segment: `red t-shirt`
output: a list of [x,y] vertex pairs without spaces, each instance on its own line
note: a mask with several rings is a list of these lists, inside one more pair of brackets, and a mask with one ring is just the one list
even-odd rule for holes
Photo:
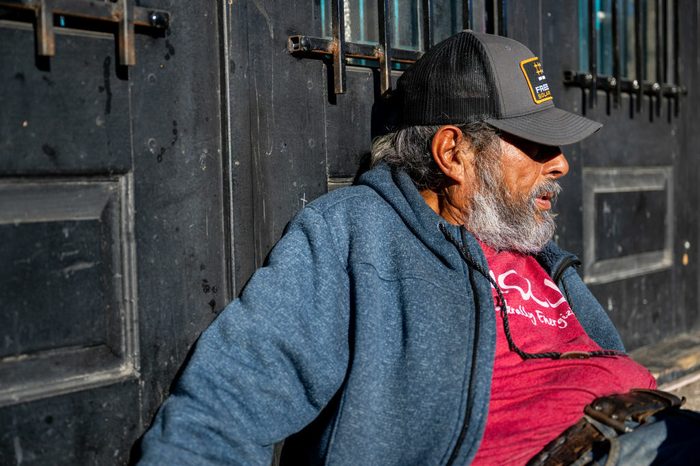
[[[624,393],[633,388],[656,388],[656,383],[649,371],[626,356],[598,357],[586,359],[536,359],[524,360],[509,349],[505,334],[496,290],[493,289],[497,318],[497,341],[489,410],[483,439],[473,464],[486,465],[524,464],[550,441],[582,417],[584,407],[597,397],[617,393]],[[585,332],[557,286],[532,256],[507,251],[497,252],[482,243],[492,276],[498,283],[506,300],[512,338],[519,348],[530,353],[545,352],[592,351],[601,349]]]

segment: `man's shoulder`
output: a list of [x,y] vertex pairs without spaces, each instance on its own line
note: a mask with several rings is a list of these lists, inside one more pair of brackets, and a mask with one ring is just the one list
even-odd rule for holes
[[314,208],[316,211],[323,212],[334,209],[339,209],[351,207],[368,202],[374,202],[382,200],[378,193],[370,187],[365,185],[350,185],[343,187],[334,189],[314,200],[307,206]]
[[337,189],[318,198],[307,205],[297,216],[295,222],[311,222],[318,225],[335,239],[336,243],[340,245],[355,241],[361,241],[368,245],[381,242],[387,235],[397,231],[403,224],[398,214],[388,202],[376,191],[371,187],[363,185],[355,185]]
[[307,205],[305,209],[309,209],[321,215],[328,221],[336,220],[353,223],[357,221],[365,221],[372,218],[378,220],[382,218],[377,216],[378,213],[385,210],[393,210],[389,204],[383,199],[379,193],[370,187],[363,185],[354,185],[340,188],[339,188],[321,196]]

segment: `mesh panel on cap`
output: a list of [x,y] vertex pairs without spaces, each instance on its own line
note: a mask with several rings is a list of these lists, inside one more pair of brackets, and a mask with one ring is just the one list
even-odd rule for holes
[[402,126],[419,125],[435,125],[453,123],[467,123],[500,116],[494,78],[481,42],[468,32],[463,32],[449,38],[433,47],[399,78],[396,87],[402,102],[400,120]]

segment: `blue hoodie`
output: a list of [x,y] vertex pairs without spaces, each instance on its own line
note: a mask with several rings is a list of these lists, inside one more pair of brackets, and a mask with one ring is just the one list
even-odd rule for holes
[[[165,401],[142,444],[142,464],[214,464],[269,465],[274,444],[286,438],[281,464],[374,465],[419,465],[469,464],[479,447],[488,410],[495,347],[496,317],[489,281],[468,266],[437,225],[447,223],[428,207],[407,175],[382,165],[364,174],[356,186],[334,191],[311,203],[296,216],[268,258],[268,263],[254,274],[240,298],[229,305],[199,339],[195,351],[170,397]],[[559,282],[583,327],[603,348],[623,350],[622,343],[609,318],[572,268],[575,258],[550,242],[538,258],[547,271]],[[445,225],[483,268],[488,266],[477,241],[461,227]]]

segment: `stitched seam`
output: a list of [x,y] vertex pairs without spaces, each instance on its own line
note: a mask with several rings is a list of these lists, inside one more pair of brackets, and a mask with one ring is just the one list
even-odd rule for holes
[[388,278],[382,275],[381,271],[373,264],[368,262],[356,262],[357,266],[361,265],[366,266],[372,268],[376,272],[377,278],[387,283],[398,282],[406,280],[415,280],[427,283],[435,287],[455,295],[461,298],[463,297],[463,292],[445,287],[444,285],[429,280],[422,276],[418,276],[406,275],[394,278]]
[[[325,226],[329,236],[332,242],[335,246],[333,251],[333,255],[337,260],[342,269],[346,272],[348,271],[348,264],[344,261],[342,259],[338,252],[340,249],[337,239],[327,220],[321,211],[310,206],[306,208],[310,210],[320,217],[323,222]],[[349,289],[349,284],[347,284],[345,288]]]

